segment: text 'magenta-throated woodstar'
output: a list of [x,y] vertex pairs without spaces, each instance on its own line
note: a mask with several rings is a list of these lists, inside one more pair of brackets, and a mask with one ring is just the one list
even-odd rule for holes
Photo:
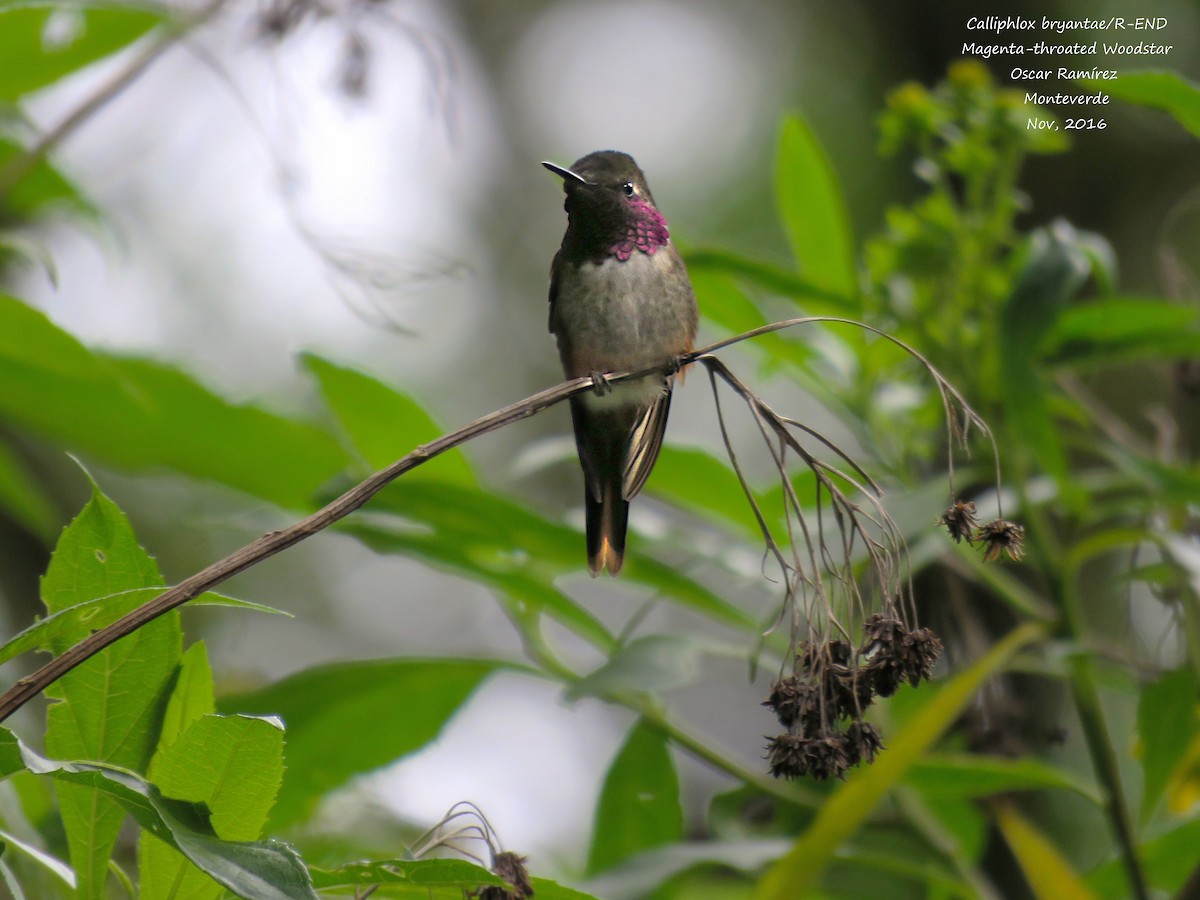
[[[663,366],[692,349],[698,322],[696,301],[685,266],[670,238],[667,223],[656,207],[643,173],[630,155],[615,151],[599,151],[580,158],[569,169],[547,162],[545,167],[563,178],[568,227],[551,269],[549,328],[556,337],[565,375],[569,378]],[[620,572],[624,555],[629,502],[641,490],[659,454],[668,415],[674,376],[665,373],[591,390],[570,398],[577,449],[584,472],[588,563],[593,577],[606,568],[612,576]]]

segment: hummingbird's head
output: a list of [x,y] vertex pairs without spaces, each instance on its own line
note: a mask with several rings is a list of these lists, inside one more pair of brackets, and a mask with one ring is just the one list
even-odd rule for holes
[[669,238],[666,222],[656,208],[644,174],[630,155],[617,151],[607,150],[594,152],[581,158],[567,168],[543,161],[543,166],[563,178],[566,196],[565,207],[569,217],[568,235],[585,244],[609,251],[626,260],[635,248],[651,254]]

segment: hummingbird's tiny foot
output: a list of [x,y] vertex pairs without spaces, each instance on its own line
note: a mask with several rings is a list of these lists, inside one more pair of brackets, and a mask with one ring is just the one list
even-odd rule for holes
[[597,396],[603,396],[610,392],[612,388],[605,374],[599,371],[591,371],[588,376],[592,379],[594,389]]
[[682,362],[683,358],[681,354],[672,358],[667,364],[664,370],[664,375],[669,378],[679,373],[682,368]]

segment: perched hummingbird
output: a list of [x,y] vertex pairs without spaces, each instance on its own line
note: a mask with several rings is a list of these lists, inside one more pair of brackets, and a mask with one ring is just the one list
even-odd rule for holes
[[[612,150],[590,153],[566,168],[544,161],[546,168],[563,178],[568,227],[551,269],[549,329],[555,336],[565,375],[569,378],[643,369],[666,363],[692,349],[698,322],[697,304],[686,269],[670,238],[667,223],[655,205],[642,171],[630,155]],[[642,488],[660,452],[670,404],[673,376],[664,373],[611,386],[598,379],[596,389],[570,398],[577,449],[584,472],[588,563],[593,578],[604,569],[616,576],[623,563],[629,502]]]

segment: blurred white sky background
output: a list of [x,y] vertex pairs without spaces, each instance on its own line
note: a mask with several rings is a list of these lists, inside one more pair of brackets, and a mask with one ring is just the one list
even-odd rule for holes
[[[30,271],[16,290],[87,343],[174,360],[226,396],[292,410],[311,404],[312,386],[297,372],[296,353],[310,349],[365,369],[409,390],[451,425],[554,382],[558,362],[546,326],[546,273],[565,224],[560,183],[537,165],[544,158],[566,163],[597,148],[623,148],[638,157],[678,236],[707,232],[707,215],[749,154],[761,158],[767,179],[776,117],[785,108],[795,55],[804,44],[794,21],[774,4],[595,2],[517,3],[480,21],[468,6],[418,1],[347,7],[276,45],[254,38],[254,20],[266,7],[233,4],[220,21],[171,53],[81,129],[54,157],[103,212],[98,229],[67,220],[44,234],[59,284]],[[569,709],[542,686],[509,678],[487,689],[433,749],[367,782],[400,814],[428,824],[458,799],[479,802],[510,848],[533,855],[540,872],[581,866],[598,782],[630,719],[592,703]],[[335,656],[519,652],[507,624],[484,591],[393,557],[377,559],[345,539],[296,550],[273,569],[290,573],[274,597],[269,578],[239,582],[265,594],[246,595],[297,612],[298,619],[209,617],[216,668],[276,675]],[[566,412],[473,450],[504,489],[516,451],[541,434],[569,445]],[[111,71],[98,69],[43,94],[29,110],[44,127],[53,125]],[[357,14],[367,46],[366,94],[356,99],[338,87],[348,20]],[[614,625],[637,606],[616,584],[589,585],[579,592]],[[708,430],[684,399],[673,418],[676,435]],[[321,258],[316,245],[380,283],[366,287]],[[573,461],[553,477],[573,505],[579,492]],[[162,486],[134,480],[125,484],[135,506]],[[503,30],[505,40],[491,44],[481,30]]]

